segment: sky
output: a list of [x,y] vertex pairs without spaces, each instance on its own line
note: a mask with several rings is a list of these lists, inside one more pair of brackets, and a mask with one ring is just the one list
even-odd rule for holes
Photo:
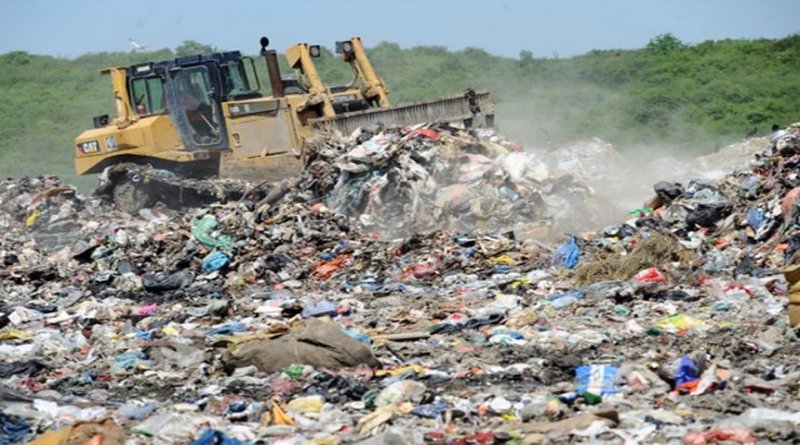
[[271,47],[280,51],[295,43],[321,44],[332,49],[335,41],[359,35],[368,47],[384,41],[394,42],[405,48],[421,45],[445,46],[453,51],[475,46],[497,55],[516,58],[522,50],[532,51],[535,57],[569,57],[597,49],[639,49],[658,34],[671,33],[686,43],[733,38],[778,38],[800,32],[800,0],[401,0],[305,0],[301,1],[235,0],[222,1],[188,0],[0,0],[0,54],[16,50],[71,59],[88,52],[131,51],[130,39],[154,49],[175,48],[184,41],[191,40],[226,50],[239,50],[248,54],[258,53],[258,38],[265,34],[272,42]]

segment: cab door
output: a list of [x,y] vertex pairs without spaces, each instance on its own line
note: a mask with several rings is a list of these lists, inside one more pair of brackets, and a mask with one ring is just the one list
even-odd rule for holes
[[186,148],[193,149],[224,149],[228,147],[228,141],[226,129],[220,106],[220,89],[218,85],[216,73],[212,73],[206,64],[186,67],[174,68],[169,71],[167,78],[167,100],[169,112]]

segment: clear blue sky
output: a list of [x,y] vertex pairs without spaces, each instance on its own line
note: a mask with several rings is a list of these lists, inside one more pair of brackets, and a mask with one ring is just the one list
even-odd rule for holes
[[536,57],[570,56],[596,49],[625,49],[642,47],[655,35],[670,32],[686,43],[697,43],[709,39],[783,37],[800,31],[800,0],[440,0],[283,0],[222,0],[0,0],[0,54],[15,50],[70,58],[89,52],[132,50],[128,38],[155,48],[175,48],[185,40],[192,40],[227,50],[238,49],[246,53],[257,53],[259,36],[268,35],[278,51],[298,42],[317,43],[332,47],[334,41],[353,36],[361,36],[369,47],[383,41],[396,42],[405,48],[417,45],[440,45],[456,50],[471,46],[480,47],[495,54],[516,58],[521,50],[531,50]]

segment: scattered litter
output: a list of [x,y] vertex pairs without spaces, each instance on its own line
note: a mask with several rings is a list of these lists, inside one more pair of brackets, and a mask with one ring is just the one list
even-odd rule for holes
[[[797,175],[800,127],[796,124],[761,144],[737,170],[691,180],[660,178],[646,204],[623,210],[617,223],[594,231],[562,230],[566,211],[579,209],[591,224],[591,189],[582,183],[614,176],[613,147],[595,140],[573,148],[574,159],[547,164],[494,131],[431,125],[402,128],[369,127],[350,135],[324,135],[312,142],[308,169],[272,199],[244,199],[180,211],[153,207],[134,216],[70,189],[49,175],[0,182],[0,445],[124,444],[409,443],[734,443],[797,441],[800,302],[800,185]],[[608,163],[578,169],[588,156],[607,156]]]

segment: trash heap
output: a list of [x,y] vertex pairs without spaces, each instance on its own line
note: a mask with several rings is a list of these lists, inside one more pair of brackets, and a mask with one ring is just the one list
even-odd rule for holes
[[[49,176],[0,183],[0,444],[311,444],[759,443],[793,443],[800,432],[798,308],[800,304],[800,207],[797,168],[800,157],[800,124],[779,133],[749,166],[715,181],[657,182],[654,197],[627,220],[596,232],[576,232],[552,246],[509,228],[476,230],[473,223],[387,239],[369,227],[385,227],[404,205],[424,228],[429,206],[457,171],[437,171],[437,159],[448,159],[447,145],[476,140],[464,133],[419,128],[410,132],[365,132],[356,146],[345,140],[340,149],[328,139],[310,166],[329,173],[307,174],[275,205],[256,206],[242,200],[180,213],[149,208],[134,216],[82,195]],[[497,190],[509,183],[489,180],[502,161],[496,161],[469,185]],[[399,164],[440,185],[429,192],[419,180],[395,175]],[[467,155],[457,174],[471,173],[477,161]],[[486,156],[487,142],[483,141],[473,155]],[[415,156],[436,149],[429,162]]]
[[407,236],[415,232],[432,230],[519,229],[525,226],[544,234],[550,229],[559,230],[564,216],[590,204],[592,191],[570,175],[551,172],[545,162],[492,129],[461,129],[442,124],[427,124],[413,127],[376,127],[363,128],[346,137],[333,134],[322,134],[309,143],[310,157],[307,168],[290,196],[294,201],[321,202],[334,211],[357,219],[361,229],[367,231],[379,231],[387,235]]

